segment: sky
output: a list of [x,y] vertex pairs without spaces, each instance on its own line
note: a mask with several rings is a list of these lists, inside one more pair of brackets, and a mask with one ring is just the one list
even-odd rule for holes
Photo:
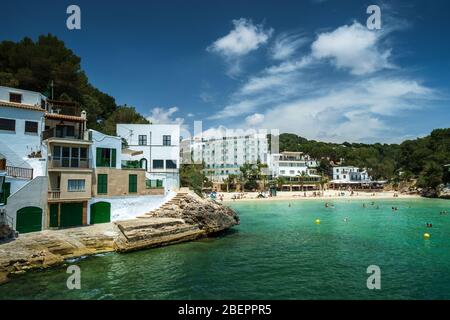
[[[114,97],[117,103],[134,106],[144,116],[156,123],[179,123],[191,131],[195,121],[203,121],[203,129],[213,133],[221,129],[271,129],[298,134],[309,139],[332,142],[395,143],[429,134],[435,128],[450,127],[450,42],[448,38],[450,31],[450,2],[445,0],[375,1],[306,0],[302,1],[206,0],[162,1],[122,0],[110,1],[49,0],[37,1],[1,1],[3,14],[0,24],[0,40],[18,41],[26,36],[36,39],[39,35],[50,33],[57,36],[82,59],[82,66],[93,85]],[[67,6],[77,4],[81,10],[81,30],[69,30],[66,26]],[[381,29],[370,30],[365,23],[370,15],[366,11],[369,5],[378,5],[381,10]]]

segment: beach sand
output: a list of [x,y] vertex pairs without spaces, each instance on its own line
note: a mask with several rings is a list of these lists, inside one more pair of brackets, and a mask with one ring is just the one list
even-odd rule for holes
[[[415,199],[422,198],[418,195],[407,195],[392,191],[370,192],[354,192],[353,196],[349,191],[327,190],[323,192],[323,196],[318,196],[319,192],[316,190],[316,196],[314,196],[314,191],[305,191],[307,192],[295,191],[291,192],[285,191],[278,191],[276,197],[257,198],[259,192],[246,192],[243,199],[232,200],[233,196],[240,194],[232,191],[228,193],[224,192],[217,192],[217,201],[221,201],[219,197],[223,195],[223,202],[231,202],[235,201],[239,202],[246,201],[270,201],[293,200],[320,200],[318,199],[327,200],[345,199],[364,200],[389,199]],[[394,194],[399,196],[395,197],[394,198]]]

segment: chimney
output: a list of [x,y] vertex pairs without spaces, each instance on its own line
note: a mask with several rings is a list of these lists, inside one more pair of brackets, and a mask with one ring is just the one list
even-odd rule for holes
[[81,113],[81,118],[86,119],[87,119],[87,114],[85,110],[84,109]]

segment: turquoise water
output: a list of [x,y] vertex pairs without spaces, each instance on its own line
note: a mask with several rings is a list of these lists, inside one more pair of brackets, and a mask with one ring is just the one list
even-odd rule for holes
[[[307,299],[450,299],[450,215],[439,215],[442,210],[450,211],[450,200],[406,200],[377,201],[374,207],[366,200],[367,208],[362,207],[363,201],[334,200],[335,208],[325,209],[323,201],[293,201],[290,208],[287,202],[238,202],[231,204],[240,214],[241,224],[220,237],[127,254],[108,254],[70,262],[64,267],[27,273],[0,287],[0,298],[27,299]],[[66,266],[74,263],[81,268],[81,290],[67,290],[66,285]],[[373,291],[366,289],[367,271],[369,265],[378,265],[381,269],[381,290]],[[432,235],[428,241],[423,238],[425,231]],[[427,221],[433,223],[433,228],[426,228]],[[397,206],[399,210],[392,213],[391,206]],[[316,219],[322,220],[320,225],[315,224]]]

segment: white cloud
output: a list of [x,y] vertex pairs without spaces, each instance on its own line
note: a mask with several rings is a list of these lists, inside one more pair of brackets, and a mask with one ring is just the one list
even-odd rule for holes
[[363,75],[387,68],[391,68],[394,66],[388,61],[391,51],[389,50],[381,51],[379,47],[379,41],[382,34],[369,30],[357,22],[355,22],[351,25],[342,26],[331,32],[319,34],[316,41],[312,45],[312,57],[319,59],[330,59],[333,64],[338,68],[349,69],[352,74],[357,75]]
[[[391,135],[396,136],[395,128],[390,128],[387,124],[387,118],[401,114],[405,111],[424,107],[428,103],[423,103],[433,99],[432,91],[415,81],[398,78],[387,79],[377,78],[361,82],[350,82],[330,87],[324,92],[319,92],[311,97],[297,99],[284,104],[277,105],[266,110],[263,120],[259,123],[259,127],[266,128],[275,128],[283,132],[293,132],[311,139],[340,142],[345,141],[373,141]],[[387,85],[395,89],[385,91],[381,90]]]
[[272,58],[276,60],[284,60],[291,57],[299,48],[306,44],[308,39],[301,33],[283,33],[276,38],[272,47],[270,51]]
[[217,119],[221,119],[225,118],[236,117],[253,111],[256,107],[259,101],[255,100],[244,100],[233,104],[231,104],[225,107],[224,109],[217,113],[210,116],[208,119],[214,120]]
[[234,29],[229,32],[226,36],[218,39],[207,48],[208,51],[218,53],[227,57],[236,57],[245,55],[252,51],[257,49],[268,41],[273,31],[272,29],[264,30],[263,25],[254,25],[251,20],[240,18],[242,19],[233,20]]
[[184,122],[184,118],[178,117],[173,118],[173,114],[179,111],[180,110],[176,107],[172,107],[167,109],[159,107],[158,107],[151,109],[151,114],[146,119],[155,124],[178,124],[182,125]]
[[252,126],[258,125],[264,121],[264,115],[259,113],[255,113],[251,115],[246,117],[245,121],[247,125]]

